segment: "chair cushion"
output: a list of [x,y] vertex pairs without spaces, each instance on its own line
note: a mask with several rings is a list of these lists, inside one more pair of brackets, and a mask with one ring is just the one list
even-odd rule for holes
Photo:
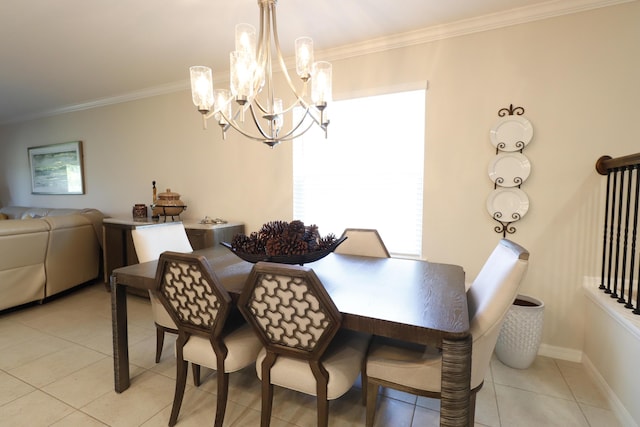
[[[247,323],[228,335],[223,340],[228,349],[228,353],[225,362],[225,372],[234,372],[243,368],[253,363],[262,347],[260,340]],[[205,366],[213,369],[217,369],[217,358],[208,339],[198,336],[191,336],[185,345],[183,351],[183,355],[184,359],[198,365]]]
[[367,358],[366,370],[369,377],[380,379],[418,389],[434,392],[440,392],[442,359],[441,352],[437,348],[401,341],[377,337],[372,341]]
[[177,330],[177,326],[171,317],[169,313],[164,307],[158,297],[150,290],[149,293],[154,322],[159,325],[170,329]]
[[131,233],[139,263],[146,262],[158,259],[161,253],[166,251],[181,252],[192,252],[193,250],[191,246],[183,224],[181,223],[164,223],[152,225],[136,227]]
[[[329,374],[328,389],[328,400],[336,399],[341,396],[352,387],[360,372],[362,364],[370,339],[369,335],[347,330],[340,330],[334,338],[321,359],[323,365]],[[283,387],[311,395],[316,396],[316,381],[308,361],[279,356],[271,370],[271,383]],[[266,355],[266,350],[262,349],[259,354],[256,363],[257,376],[262,379],[261,365]]]

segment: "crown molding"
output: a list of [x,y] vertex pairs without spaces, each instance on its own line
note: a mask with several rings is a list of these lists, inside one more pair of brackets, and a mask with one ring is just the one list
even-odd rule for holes
[[[337,60],[370,54],[393,49],[432,42],[439,40],[467,35],[520,24],[626,3],[634,2],[638,0],[552,0],[547,2],[467,19],[408,32],[396,34],[320,51],[320,55],[328,60]],[[191,86],[187,79],[128,93],[99,99],[13,118],[0,124],[1,125],[101,107],[187,90]],[[222,80],[228,77],[228,71],[217,73]]]
[[547,2],[468,19],[408,32],[391,35],[369,40],[356,44],[347,45],[322,51],[323,57],[329,60],[337,60],[415,45],[497,29],[526,23],[615,5],[632,2],[638,0],[553,0]]
[[86,102],[42,111],[18,116],[0,123],[0,125],[37,119],[68,113],[92,109],[112,105],[138,100],[161,95],[178,92],[189,88],[191,83],[187,80],[170,83],[114,96],[97,99]]

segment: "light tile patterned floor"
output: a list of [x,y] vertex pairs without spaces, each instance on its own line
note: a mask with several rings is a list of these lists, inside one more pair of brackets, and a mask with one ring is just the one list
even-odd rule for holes
[[[113,391],[113,375],[110,298],[102,283],[96,283],[44,304],[0,314],[0,426],[56,427],[97,426],[167,426],[175,383],[175,363],[172,338],[167,339],[161,363],[154,364],[155,333],[148,300],[133,296],[129,296],[129,335],[132,383],[130,389],[120,395]],[[539,357],[528,370],[510,369],[494,358],[484,386],[477,397],[476,426],[509,427],[572,426],[613,427],[621,425],[608,408],[607,402],[581,364]],[[439,402],[385,389],[378,403],[376,426],[409,427],[437,426],[439,421]],[[230,376],[230,390],[225,426],[260,426],[260,385],[253,366]],[[207,370],[203,385],[198,388],[188,385],[177,426],[212,426],[215,412],[215,372]],[[306,427],[315,425],[315,398],[290,391],[276,388],[272,427]],[[344,396],[330,404],[330,426],[364,426],[365,409],[360,402],[360,389],[358,383]]]

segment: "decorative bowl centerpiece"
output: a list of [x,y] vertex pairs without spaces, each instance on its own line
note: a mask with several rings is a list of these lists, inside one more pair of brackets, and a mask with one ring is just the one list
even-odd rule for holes
[[168,187],[165,192],[159,193],[155,202],[152,206],[153,216],[170,216],[172,217],[177,216],[185,210],[186,206],[180,199],[180,194],[172,191]]
[[249,236],[242,234],[237,234],[230,243],[224,242],[220,243],[226,247],[243,260],[253,263],[264,261],[288,264],[297,264],[301,265],[319,260],[335,250],[347,237],[338,239],[331,233],[323,237],[319,234],[317,225],[305,226],[302,221],[296,220],[289,223],[285,221],[272,221],[264,224],[258,232],[252,232]]

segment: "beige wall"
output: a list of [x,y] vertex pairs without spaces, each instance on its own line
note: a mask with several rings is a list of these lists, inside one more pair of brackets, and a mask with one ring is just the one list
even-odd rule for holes
[[[488,132],[498,118],[497,111],[512,104],[523,107],[534,128],[534,138],[524,152],[532,164],[532,174],[521,188],[530,196],[531,208],[510,237],[532,251],[530,269],[521,291],[546,301],[544,352],[574,358],[583,349],[583,301],[580,290],[583,275],[597,275],[599,259],[602,178],[593,170],[596,159],[603,154],[617,156],[639,151],[640,47],[640,2],[631,3],[334,62],[334,96],[338,98],[382,86],[429,80],[425,161],[424,258],[463,265],[472,280],[499,238],[484,205],[492,186],[486,168],[495,154]],[[267,220],[292,219],[291,142],[272,149],[231,135],[224,142],[215,123],[205,133],[186,90],[179,93],[0,127],[0,203],[10,205],[96,207],[111,215],[130,215],[132,204],[151,202],[151,180],[157,180],[160,191],[168,187],[180,193],[188,206],[187,217],[217,216],[246,223],[248,230],[254,230]],[[85,152],[86,196],[31,196],[26,147],[82,139]]]

